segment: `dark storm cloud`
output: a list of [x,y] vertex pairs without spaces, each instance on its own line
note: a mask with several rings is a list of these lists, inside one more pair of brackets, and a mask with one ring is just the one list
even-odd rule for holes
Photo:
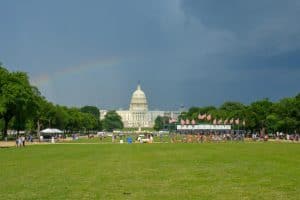
[[238,41],[238,44],[233,44],[235,48],[239,48],[243,52],[256,54],[263,53],[267,56],[280,54],[289,51],[293,51],[299,49],[300,45],[300,28],[298,20],[300,16],[300,0],[289,0],[285,1],[277,0],[266,0],[242,1],[232,0],[219,2],[215,0],[209,1],[183,0],[181,3],[181,7],[188,19],[189,18],[195,18],[205,26],[218,31],[226,30],[232,33]]

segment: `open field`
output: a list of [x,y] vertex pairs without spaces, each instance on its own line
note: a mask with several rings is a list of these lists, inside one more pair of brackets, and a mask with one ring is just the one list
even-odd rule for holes
[[0,149],[0,199],[300,199],[300,144],[274,143],[223,143],[219,144],[207,143],[205,144],[111,144],[74,144],[34,145],[23,148],[8,148]]

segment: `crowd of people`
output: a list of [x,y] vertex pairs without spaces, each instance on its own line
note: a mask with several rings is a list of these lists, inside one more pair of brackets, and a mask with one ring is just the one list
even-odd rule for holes
[[[293,135],[285,134],[272,134],[250,133],[246,133],[246,131],[230,131],[226,132],[203,132],[199,133],[195,132],[191,133],[186,132],[184,133],[167,133],[163,134],[155,133],[133,134],[115,134],[109,135],[103,134],[99,134],[100,141],[109,141],[103,138],[110,137],[112,143],[118,143],[122,141],[128,141],[128,137],[134,143],[197,143],[214,142],[247,141],[266,141],[270,140],[274,141],[278,140],[283,141],[292,141],[298,142],[300,138],[298,134],[291,134]],[[92,138],[91,136],[87,138]]]
[[293,141],[298,142],[300,138],[300,135],[298,133],[294,134],[285,134],[281,132],[278,132],[274,134],[265,134],[265,135],[254,133],[251,135],[252,140],[255,141],[259,141],[263,140],[266,141],[270,139],[273,139],[279,141],[277,140]]
[[[195,143],[212,142],[231,141],[244,141],[245,136],[243,135],[245,134],[235,134],[225,133],[221,134],[213,133],[202,134],[198,133],[196,134],[172,134],[170,135],[170,139],[171,143]],[[160,139],[161,140],[162,140],[161,136]]]
[[[229,132],[198,132],[172,133],[158,134],[152,133],[138,134],[115,134],[107,135],[103,133],[95,135],[99,137],[101,141],[105,142],[109,141],[104,139],[111,136],[111,143],[121,143],[125,142],[130,143],[202,143],[217,142],[244,141],[266,141],[270,140],[277,141],[282,141],[299,142],[300,136],[298,133],[292,134],[277,133],[271,134],[252,133],[247,133],[244,131],[233,131]],[[33,137],[29,134],[26,138],[24,135],[16,136],[16,147],[25,147],[26,142],[33,142]],[[52,136],[52,138],[48,140],[44,140],[43,136],[41,135],[38,142],[46,142],[44,141],[55,143],[55,140],[59,141],[64,136],[60,135],[56,137]],[[80,137],[79,134],[72,134],[71,136],[72,140],[76,140]],[[94,138],[94,134],[89,134],[88,137],[90,139]]]

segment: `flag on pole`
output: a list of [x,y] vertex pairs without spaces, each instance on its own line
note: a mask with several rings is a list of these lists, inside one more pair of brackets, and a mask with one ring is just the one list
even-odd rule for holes
[[206,118],[206,114],[201,115],[201,113],[198,115],[198,119],[201,120],[202,120]]
[[238,124],[240,123],[239,118],[235,120],[235,124],[239,125]]
[[175,119],[170,118],[169,121],[169,123],[176,123],[178,121]]
[[225,125],[228,124],[228,119],[225,119],[224,122]]
[[206,118],[209,122],[212,118],[210,114],[206,116]]
[[218,124],[217,123],[217,119],[214,119],[213,122],[214,125]]
[[185,125],[185,120],[181,119],[181,125]]
[[234,119],[233,118],[230,120],[230,124],[233,124],[234,123]]
[[198,118],[200,121],[202,118],[202,117],[201,113],[199,113]]
[[195,125],[196,123],[194,119],[191,121],[192,125]]
[[219,119],[218,122],[218,124],[222,124],[223,120],[221,119]]

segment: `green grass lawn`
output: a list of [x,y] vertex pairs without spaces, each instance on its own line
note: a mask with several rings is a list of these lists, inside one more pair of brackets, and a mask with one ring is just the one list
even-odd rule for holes
[[70,144],[34,145],[19,149],[13,148],[0,149],[0,199],[130,199],[178,199],[182,200],[191,199],[300,199],[300,144],[254,143],[223,143],[219,144],[207,143],[205,144],[111,144]]

